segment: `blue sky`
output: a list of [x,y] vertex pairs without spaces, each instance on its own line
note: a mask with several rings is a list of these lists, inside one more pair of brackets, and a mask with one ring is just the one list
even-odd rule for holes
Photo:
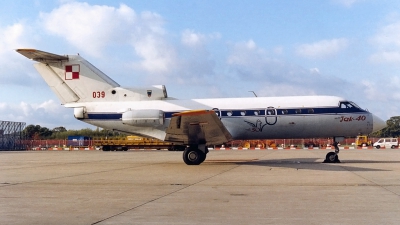
[[33,62],[13,51],[18,48],[33,48],[58,54],[79,54],[123,86],[137,86],[163,84],[167,86],[169,96],[179,98],[248,97],[253,95],[250,91],[254,91],[260,96],[317,95],[337,95],[353,101],[385,120],[400,114],[400,1],[379,0],[311,0],[307,1],[287,0],[239,1],[229,0],[211,1],[207,0],[189,1],[177,0],[159,1],[75,1],[16,0],[0,2],[0,120],[20,121],[52,128],[63,125],[68,129],[79,129],[91,126],[75,120],[71,110],[63,107],[33,67]]

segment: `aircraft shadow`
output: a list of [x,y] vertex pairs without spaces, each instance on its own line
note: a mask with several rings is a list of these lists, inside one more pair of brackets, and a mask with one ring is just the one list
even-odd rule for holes
[[336,163],[332,164],[328,163],[322,163],[322,158],[290,158],[286,159],[277,159],[263,160],[231,161],[227,160],[217,161],[219,160],[207,161],[213,163],[227,163],[239,165],[258,166],[270,167],[281,168],[290,168],[300,170],[304,169],[307,170],[332,171],[391,171],[391,170],[360,167],[356,165],[349,166],[345,164],[379,164],[396,163],[400,163],[400,161],[391,161],[357,160],[346,160],[340,163]]

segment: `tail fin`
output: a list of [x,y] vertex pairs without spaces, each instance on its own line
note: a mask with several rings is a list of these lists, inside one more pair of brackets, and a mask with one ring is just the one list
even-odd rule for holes
[[120,85],[110,78],[79,55],[71,55],[63,56],[37,50],[33,49],[17,49],[16,51],[28,58],[40,62],[34,65],[37,70],[63,104],[77,102],[107,101],[110,90],[120,86]]

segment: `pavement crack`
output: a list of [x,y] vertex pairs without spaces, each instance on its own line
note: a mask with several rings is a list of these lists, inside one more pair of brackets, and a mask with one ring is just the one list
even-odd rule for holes
[[[225,173],[230,171],[242,165],[237,165],[225,170],[201,180],[198,181],[188,185],[186,185],[178,189],[168,193],[152,199],[141,204],[137,205],[133,207],[118,213],[108,217],[92,223],[92,225],[95,225],[104,222],[108,220],[129,212],[146,205],[150,203],[154,202],[163,198],[169,196],[173,194],[181,191],[188,188],[196,185],[203,182],[208,180]],[[180,185],[175,185],[178,186],[182,186]]]
[[51,178],[35,180],[31,181],[21,182],[16,183],[2,182],[0,188],[24,184],[27,184],[39,182],[48,181],[60,179],[75,177],[82,176],[97,174],[115,171],[117,171],[135,168],[151,166],[158,164],[160,164],[161,163],[157,163],[153,164],[148,164],[137,166],[133,166],[115,169],[109,170],[105,170],[92,172],[86,173],[81,173],[72,175],[55,177]]
[[364,185],[360,184],[357,186],[376,186],[381,188],[395,195],[400,197],[400,194],[393,191],[387,188],[388,186],[392,186],[390,185],[382,185],[377,183],[372,180],[365,177],[359,174],[354,171],[352,171],[345,167],[341,166],[343,169],[369,182],[374,185]]

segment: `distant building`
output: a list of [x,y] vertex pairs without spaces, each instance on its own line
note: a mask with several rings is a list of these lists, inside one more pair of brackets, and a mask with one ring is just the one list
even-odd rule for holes
[[83,146],[87,146],[91,145],[91,141],[92,139],[91,137],[83,136],[68,136],[67,145],[68,146],[76,146],[74,147]]

